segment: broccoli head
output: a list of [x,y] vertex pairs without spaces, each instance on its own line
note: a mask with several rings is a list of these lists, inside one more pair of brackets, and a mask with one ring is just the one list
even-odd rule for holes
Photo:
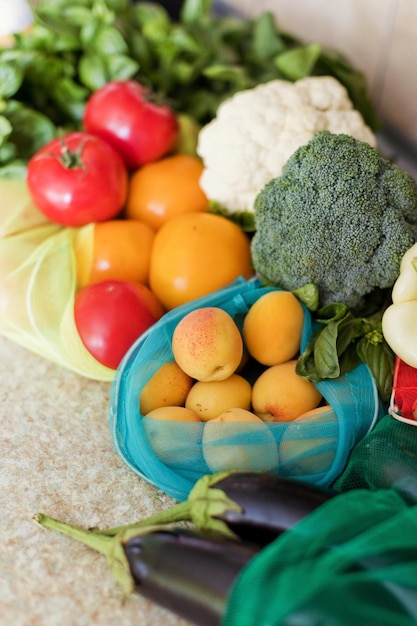
[[417,241],[417,183],[412,176],[390,161],[383,158],[375,148],[348,135],[320,131],[314,138],[294,152],[285,165],[280,176],[270,181],[257,196],[255,202],[255,217],[256,231],[251,243],[253,263],[258,273],[273,283],[289,290],[297,289],[311,282],[318,286],[320,306],[340,301],[358,311],[365,302],[365,297],[376,289],[386,289],[392,287],[399,273],[402,256],[411,245]]

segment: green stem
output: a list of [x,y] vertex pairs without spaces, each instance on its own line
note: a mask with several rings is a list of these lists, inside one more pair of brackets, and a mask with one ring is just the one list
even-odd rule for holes
[[111,555],[112,537],[101,533],[96,533],[80,527],[70,525],[38,512],[33,518],[35,522],[44,527],[54,530],[79,541],[98,552],[108,557]]
[[143,520],[129,524],[102,530],[100,529],[92,529],[88,532],[101,536],[112,537],[126,530],[133,530],[151,526],[169,524],[182,521],[191,521],[191,506],[188,500],[173,506],[167,510],[159,512]]

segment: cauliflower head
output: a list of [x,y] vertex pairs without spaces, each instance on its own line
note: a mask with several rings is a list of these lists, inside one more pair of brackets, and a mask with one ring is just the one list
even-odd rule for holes
[[375,147],[376,138],[352,103],[344,86],[335,78],[328,76],[302,78],[294,83],[283,80],[274,80],[237,93],[219,106],[216,117],[200,130],[197,151],[204,164],[200,184],[209,199],[217,203],[229,213],[253,213],[255,198],[267,182],[280,175],[285,163],[298,147],[305,144],[319,131],[327,130],[334,133],[346,133]]

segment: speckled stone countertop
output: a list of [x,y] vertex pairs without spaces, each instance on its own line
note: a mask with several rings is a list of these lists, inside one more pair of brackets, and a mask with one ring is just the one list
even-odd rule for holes
[[67,522],[85,527],[98,526],[103,528],[132,522],[169,507],[174,501],[140,479],[126,467],[113,449],[107,419],[110,385],[81,378],[21,348],[4,338],[0,340],[0,626],[187,626],[188,622],[135,594],[123,600],[121,589],[110,573],[105,558],[74,540],[38,526],[32,519],[34,513],[41,512]]

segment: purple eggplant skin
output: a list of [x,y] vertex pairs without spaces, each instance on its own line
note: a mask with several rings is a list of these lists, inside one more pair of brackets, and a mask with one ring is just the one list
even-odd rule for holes
[[257,546],[185,529],[177,528],[169,530],[160,530],[137,536],[129,540],[123,546],[135,584],[135,591],[183,618],[200,626],[219,626],[226,607],[228,592],[242,569],[260,550]]
[[221,479],[212,486],[221,490],[232,500],[241,507],[241,511],[229,510],[219,516],[236,535],[242,540],[256,543],[261,546],[265,546],[321,505],[337,494],[329,489],[319,488],[298,480],[260,473],[252,472],[233,472]]

